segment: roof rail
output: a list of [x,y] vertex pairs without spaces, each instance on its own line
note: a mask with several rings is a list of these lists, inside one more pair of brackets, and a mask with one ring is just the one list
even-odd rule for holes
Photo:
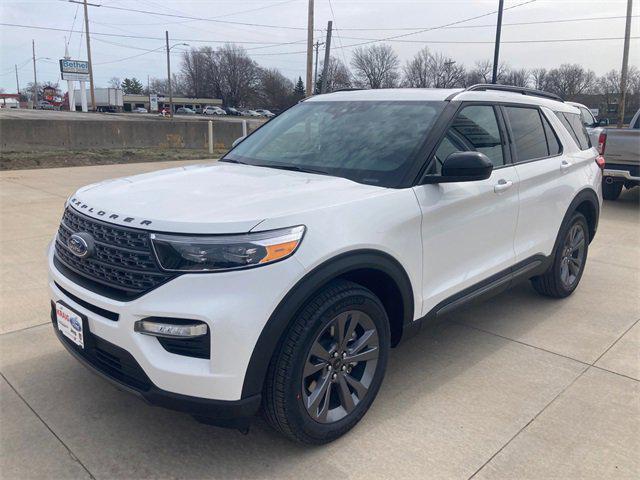
[[561,97],[555,94],[525,87],[521,87],[508,85],[494,84],[476,84],[465,89],[465,91],[485,91],[489,90],[513,92],[514,93],[519,93],[523,95],[536,96],[550,99],[562,102],[565,102]]

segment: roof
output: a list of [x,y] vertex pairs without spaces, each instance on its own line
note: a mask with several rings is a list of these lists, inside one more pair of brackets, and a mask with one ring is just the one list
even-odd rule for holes
[[452,94],[464,91],[460,88],[452,89],[392,88],[394,89],[377,89],[349,90],[339,91],[327,94],[312,96],[304,101],[410,101],[443,101]]
[[555,111],[562,111],[574,113],[578,113],[575,107],[563,102],[547,98],[507,91],[480,90],[476,91],[466,91],[461,88],[450,89],[420,88],[395,88],[393,89],[378,89],[348,90],[310,97],[304,102],[343,101],[444,101],[448,99],[455,102],[468,101],[483,101],[537,105],[547,107]]

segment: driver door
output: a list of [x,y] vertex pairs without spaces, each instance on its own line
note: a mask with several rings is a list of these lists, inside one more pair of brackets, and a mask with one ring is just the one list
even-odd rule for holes
[[431,174],[440,174],[442,164],[449,154],[460,151],[477,151],[485,154],[495,166],[489,179],[477,181],[427,184],[414,187],[422,215],[423,275],[423,316],[437,305],[468,287],[473,286],[493,275],[511,267],[515,260],[514,242],[518,213],[518,178],[509,156],[502,120],[496,108],[491,105],[469,104],[460,108],[440,142],[428,171]]

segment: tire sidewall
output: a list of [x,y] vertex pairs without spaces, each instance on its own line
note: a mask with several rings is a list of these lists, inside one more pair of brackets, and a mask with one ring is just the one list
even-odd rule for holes
[[[389,324],[385,310],[375,296],[366,290],[358,288],[345,292],[336,300],[325,302],[322,306],[313,316],[313,326],[305,331],[294,348],[290,380],[285,387],[285,409],[294,414],[289,416],[291,426],[303,435],[311,438],[314,442],[323,443],[338,437],[350,429],[359,421],[369,408],[379,391],[386,368],[388,357],[390,339]],[[359,403],[351,414],[335,422],[327,424],[320,423],[311,418],[304,405],[302,391],[302,378],[303,370],[311,345],[326,326],[339,314],[349,310],[359,310],[369,315],[378,330],[379,344],[379,353],[375,374],[368,392],[364,400]]]

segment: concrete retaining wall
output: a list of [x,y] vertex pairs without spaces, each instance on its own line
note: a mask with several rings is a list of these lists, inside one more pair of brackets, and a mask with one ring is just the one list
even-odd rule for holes
[[[207,149],[208,121],[152,121],[112,120],[108,121],[90,120],[81,121],[73,120],[40,120],[0,119],[0,150],[5,151],[21,151],[66,149],[71,150],[145,148],[149,147],[166,148]],[[213,136],[214,148],[229,148],[234,140],[242,135],[242,126],[241,122],[214,121]]]

